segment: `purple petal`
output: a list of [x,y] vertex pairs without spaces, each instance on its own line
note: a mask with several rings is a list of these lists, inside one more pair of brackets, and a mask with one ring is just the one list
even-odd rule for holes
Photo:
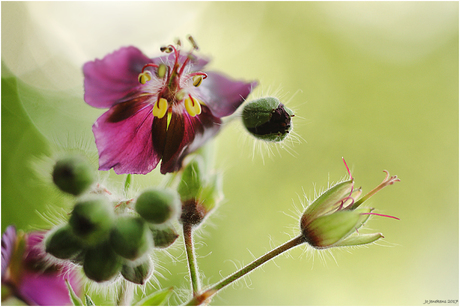
[[233,114],[236,110],[244,101],[254,88],[259,84],[255,81],[249,83],[242,81],[236,81],[220,73],[214,72],[206,72],[208,76],[202,83],[199,89],[202,95],[203,100],[211,110],[214,116],[219,117],[227,116]]
[[130,47],[124,47],[106,56],[101,60],[97,59],[83,65],[84,81],[84,86],[85,92],[84,99],[89,105],[99,108],[108,108],[120,101],[127,96],[139,89],[141,86],[138,81],[138,76],[141,72],[144,65],[152,61],[147,57],[138,49],[132,46]]
[[191,118],[185,110],[181,113],[173,112],[167,134],[165,147],[162,159],[161,169],[160,170],[162,174],[179,170],[181,168],[183,159],[190,153],[196,150],[204,144],[209,139],[217,133],[221,125],[220,119],[215,117],[206,106],[202,106],[202,114]]
[[16,290],[19,297],[27,303],[31,305],[50,305],[54,306],[63,305],[70,305],[71,303],[67,287],[64,280],[68,279],[74,291],[79,294],[82,288],[76,272],[71,264],[65,265],[50,265],[45,263],[45,253],[43,249],[43,240],[46,232],[32,232],[27,234],[27,242],[25,256],[23,263],[24,270],[21,276],[20,282]]
[[5,277],[6,270],[10,262],[11,257],[14,250],[17,238],[15,226],[11,225],[6,228],[5,232],[2,236],[1,243],[1,274],[2,282],[4,279],[4,275]]
[[39,273],[28,271],[24,271],[21,282],[17,291],[20,298],[30,305],[51,306],[71,305],[68,289],[65,283],[65,279],[68,279],[73,289],[78,296],[82,288],[75,273],[63,273],[58,271],[51,273],[43,272]]
[[32,232],[27,234],[27,248],[28,248],[27,252],[25,256],[25,261],[28,262],[35,262],[42,261],[46,254],[44,250],[42,242],[44,238],[46,232]]
[[134,174],[146,174],[154,169],[161,158],[159,153],[154,150],[152,142],[152,127],[153,117],[152,110],[153,106],[145,101],[151,98],[148,96],[143,96],[128,102],[120,109],[131,114],[126,118],[116,113],[121,111],[117,106],[112,108],[101,116],[93,126],[93,130],[99,154],[99,170],[110,170],[112,167],[117,174],[131,173]]

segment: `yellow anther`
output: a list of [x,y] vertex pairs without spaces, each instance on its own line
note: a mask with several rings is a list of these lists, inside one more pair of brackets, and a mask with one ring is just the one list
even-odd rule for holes
[[155,104],[152,112],[154,116],[159,118],[160,119],[164,117],[168,109],[168,103],[166,99],[164,98],[160,98]]
[[194,117],[197,115],[201,114],[201,106],[198,100],[192,97],[192,100],[189,95],[184,101],[184,103],[186,110],[190,116]]
[[196,75],[194,76],[193,77],[193,85],[196,87],[200,86],[202,82],[203,78],[203,76],[201,75]]
[[159,78],[163,78],[166,75],[167,67],[164,63],[160,64],[157,71],[157,75]]
[[150,72],[149,71],[145,71],[145,72],[139,74],[138,79],[138,81],[142,84],[144,84],[152,79],[152,76]]
[[164,46],[160,48],[160,50],[161,52],[170,53],[174,51],[174,49],[169,46]]

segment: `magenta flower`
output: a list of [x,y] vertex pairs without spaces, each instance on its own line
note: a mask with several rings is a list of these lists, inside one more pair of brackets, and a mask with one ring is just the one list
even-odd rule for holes
[[74,270],[72,265],[63,265],[51,264],[45,261],[45,253],[42,247],[42,241],[46,232],[16,233],[15,226],[9,226],[2,236],[1,245],[1,254],[2,258],[1,267],[1,277],[2,285],[6,285],[10,290],[12,294],[29,305],[47,305],[51,306],[72,305],[67,287],[64,279],[68,279],[72,287],[78,295],[81,291],[81,286],[78,280],[77,272]]
[[93,130],[99,154],[99,170],[113,169],[118,174],[128,173],[145,174],[152,171],[162,159],[160,170],[162,174],[179,170],[186,155],[196,150],[217,133],[221,126],[221,118],[233,114],[258,83],[233,80],[222,74],[215,72],[201,72],[209,60],[193,55],[193,51],[198,49],[194,41],[190,38],[194,48],[184,55],[178,47],[171,45],[161,48],[165,55],[151,59],[147,57],[136,47],[124,47],[100,59],[86,63],[83,68],[84,75],[85,101],[95,108],[111,108],[96,120]]

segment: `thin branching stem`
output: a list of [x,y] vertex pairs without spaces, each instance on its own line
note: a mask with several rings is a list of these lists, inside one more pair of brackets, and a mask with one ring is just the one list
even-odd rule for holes
[[192,225],[188,223],[184,223],[183,226],[184,241],[186,250],[187,258],[192,287],[194,297],[199,293],[200,289],[200,283],[198,275],[198,268],[194,251],[193,238],[193,234]]
[[299,245],[305,243],[305,238],[301,235],[281,245],[264,255],[254,261],[243,268],[224,279],[205,291],[201,294],[196,296],[185,305],[188,306],[197,306],[201,304],[222,289],[227,286],[231,284],[252,271],[265,263],[290,249]]

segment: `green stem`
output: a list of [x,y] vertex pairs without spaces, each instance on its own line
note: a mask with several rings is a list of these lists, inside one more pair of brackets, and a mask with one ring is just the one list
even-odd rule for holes
[[200,283],[198,275],[198,269],[194,251],[192,229],[192,225],[188,223],[184,223],[183,226],[184,241],[185,245],[189,269],[193,292],[193,296],[196,296],[200,290]]
[[123,279],[119,287],[118,292],[117,302],[117,306],[130,306],[133,298],[134,292],[133,294],[134,289],[134,285],[129,282]]
[[195,297],[186,304],[186,306],[196,306],[201,304],[205,300],[209,298],[219,291],[237,280],[265,263],[281,254],[290,249],[306,242],[302,235],[291,240],[276,248],[264,255],[254,261],[243,268],[229,276],[205,291],[200,295]]

